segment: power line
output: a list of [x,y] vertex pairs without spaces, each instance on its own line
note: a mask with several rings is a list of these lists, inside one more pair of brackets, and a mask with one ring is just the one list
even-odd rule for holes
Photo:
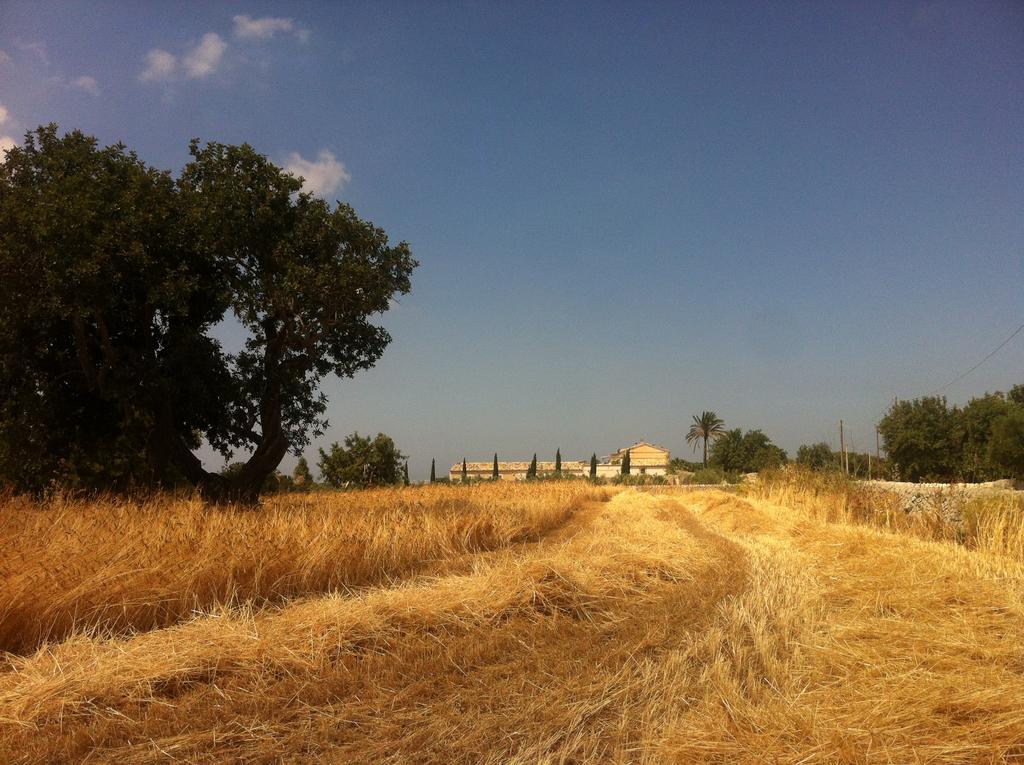
[[1017,329],[998,346],[980,361],[969,369],[952,380],[936,389],[927,395],[933,396],[963,379],[977,369],[1004,347],[1020,333],[1024,330],[1024,324],[1021,324]]

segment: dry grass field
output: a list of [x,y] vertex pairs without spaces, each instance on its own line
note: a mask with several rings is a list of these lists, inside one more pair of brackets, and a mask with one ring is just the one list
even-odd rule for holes
[[8,650],[0,670],[0,762],[671,763],[971,763],[1024,762],[1024,533],[1019,504],[972,510],[973,524],[954,533],[897,518],[846,488],[779,481],[755,486],[746,497],[716,491],[606,492],[581,483],[427,488],[273,499],[258,511],[224,511],[170,498],[142,505],[61,501],[43,509],[13,498],[0,507],[1,634]]

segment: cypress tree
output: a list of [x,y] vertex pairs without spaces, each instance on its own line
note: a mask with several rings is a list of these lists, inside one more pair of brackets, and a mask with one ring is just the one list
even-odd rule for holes
[[537,456],[535,452],[527,472],[527,478],[537,478]]
[[596,453],[593,453],[590,462],[590,478],[597,478],[597,460]]
[[622,475],[629,475],[631,467],[630,464],[630,451],[627,449],[623,458],[622,463],[622,467],[621,471]]
[[560,448],[556,449],[555,468],[555,473],[560,475],[561,471],[561,461]]
[[462,482],[465,483],[468,478],[467,463],[464,457],[462,464],[462,472],[461,470]]
[[403,477],[403,482],[405,486],[409,486],[410,484],[408,466],[408,461],[404,462]]
[[497,454],[495,452],[494,457],[492,471],[492,480],[499,480],[499,470]]
[[430,476],[430,483],[436,482],[436,470],[435,461],[432,457]]

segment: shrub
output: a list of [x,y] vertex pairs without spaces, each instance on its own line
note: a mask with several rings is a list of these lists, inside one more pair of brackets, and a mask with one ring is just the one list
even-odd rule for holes
[[721,468],[716,466],[711,466],[707,468],[702,468],[694,472],[687,482],[690,484],[720,484],[728,481],[725,471]]

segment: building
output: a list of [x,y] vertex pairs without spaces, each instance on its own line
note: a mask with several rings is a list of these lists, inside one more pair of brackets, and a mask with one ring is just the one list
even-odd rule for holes
[[[525,480],[530,466],[530,461],[516,461],[508,462],[498,461],[499,476],[500,480]],[[493,460],[486,462],[466,462],[467,479],[491,479],[493,475]],[[561,466],[561,471],[563,475],[584,476],[589,475],[589,464],[581,461],[563,460]],[[551,474],[555,472],[555,463],[551,461],[537,462],[537,475]],[[462,477],[462,463],[458,462],[451,466],[449,473],[449,479],[454,482],[460,481]]]
[[[621,474],[622,461],[627,451],[630,455],[630,474],[635,475],[667,475],[670,458],[670,450],[641,440],[631,446],[622,448],[599,462],[597,468],[597,477],[611,478]],[[498,467],[500,480],[525,480],[531,461],[516,461],[506,462],[498,461]],[[491,479],[493,475],[493,462],[466,462],[466,474],[468,479]],[[561,474],[576,476],[590,476],[590,460],[562,460]],[[537,475],[551,474],[555,472],[555,463],[551,461],[537,462]],[[462,480],[462,461],[452,465],[449,472],[449,479],[454,482]]]
[[598,477],[611,477],[621,474],[622,462],[628,450],[630,456],[630,475],[659,475],[663,476],[667,474],[670,460],[670,451],[663,447],[644,441],[639,441],[631,446],[620,449],[598,464]]

